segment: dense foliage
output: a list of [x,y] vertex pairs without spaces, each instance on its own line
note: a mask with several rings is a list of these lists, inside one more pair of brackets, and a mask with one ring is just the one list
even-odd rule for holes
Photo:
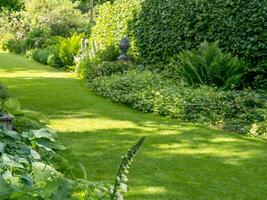
[[241,85],[242,76],[245,71],[244,67],[240,61],[235,57],[233,57],[229,54],[222,53],[222,51],[218,48],[216,43],[210,43],[204,42],[200,44],[197,50],[191,51],[182,51],[178,56],[180,61],[177,65],[181,72],[181,74],[190,85],[198,84],[205,85],[213,85],[224,88],[229,89],[235,86]]
[[[91,37],[93,41],[95,41],[98,49],[105,49],[110,46],[114,46],[117,47],[119,42],[123,37],[128,36],[129,38],[128,31],[128,23],[134,18],[134,13],[139,6],[139,0],[128,1],[122,0],[117,0],[112,3],[111,2],[107,2],[100,6],[98,9],[96,20],[96,25],[92,29]],[[132,39],[131,41],[132,49],[134,49],[134,43]]]
[[28,21],[30,28],[36,27],[44,29],[48,29],[52,35],[70,36],[70,33],[85,30],[88,28],[88,23],[86,19],[76,7],[79,5],[76,3],[72,3],[71,1],[67,0],[27,0],[25,3],[25,11],[23,12],[24,20]]
[[114,74],[122,74],[127,71],[134,68],[134,66],[130,64],[121,62],[122,63],[112,62],[106,62],[98,63],[93,63],[90,61],[86,60],[80,65],[87,65],[85,66],[86,70],[85,75],[88,80],[91,80],[97,77],[106,76],[110,76]]
[[32,129],[38,129],[42,128],[49,123],[49,121],[47,117],[43,114],[38,112],[24,109],[22,109],[20,102],[15,98],[10,98],[10,95],[6,86],[2,84],[0,84],[0,101],[1,105],[0,110],[0,115],[7,115],[12,116],[13,120],[13,129],[21,132],[24,131],[28,131]]
[[161,76],[148,71],[130,71],[126,74],[122,75],[105,76],[94,79],[91,85],[98,94],[105,96],[116,102],[124,103],[145,112],[153,112],[162,115],[185,120],[211,124],[227,128],[227,129],[244,133],[248,133],[254,123],[257,124],[266,120],[266,114],[264,110],[266,109],[266,96],[258,94],[252,91],[223,91],[216,88],[205,86],[197,87],[199,88],[190,87],[182,83],[176,84],[172,81],[164,79]]
[[[82,179],[69,179],[64,177],[64,175],[57,170],[57,163],[64,163],[65,161],[61,157],[57,155],[56,150],[63,150],[66,148],[56,141],[56,134],[53,130],[44,128],[39,130],[33,130],[21,133],[0,128],[0,187],[0,196],[2,200],[12,199],[19,200],[24,199],[45,200],[49,199],[56,200],[82,199],[99,200],[118,199],[123,197],[123,192],[127,192],[127,187],[126,183],[128,179],[126,173],[128,172],[129,166],[137,152],[144,142],[144,137],[139,141],[129,150],[128,154],[124,157],[116,179],[123,178],[121,181],[116,181],[111,193],[107,187],[102,184],[89,182],[86,178]],[[85,171],[82,167],[81,169]]]
[[0,3],[0,11],[5,10],[3,9],[12,10],[20,10],[23,6],[23,1],[21,0],[1,0]]
[[267,16],[266,3],[264,0],[256,0],[252,1],[248,0],[239,1],[231,0],[227,1],[219,0],[210,1],[208,0],[200,1],[188,0],[190,1],[181,0],[177,1],[167,0],[147,0],[142,2],[142,7],[140,12],[136,17],[134,27],[135,39],[140,52],[143,57],[155,60],[164,60],[180,51],[184,49],[190,49],[194,48],[204,40],[211,41],[219,41],[220,47],[227,51],[246,59],[253,63],[257,63],[266,58],[266,35],[265,33]]
[[[36,199],[43,197],[42,199],[46,199],[54,196],[56,192],[61,191],[57,181],[63,178],[51,165],[49,162],[49,158],[56,156],[54,149],[62,149],[63,147],[55,142],[55,133],[47,129],[25,132],[22,134],[0,128],[0,166],[1,164],[0,173],[1,174],[0,181],[0,195],[1,199],[23,199],[27,198]],[[53,185],[52,190],[47,189]],[[62,180],[61,183],[65,183]],[[42,188],[48,188],[45,190]]]
[[[9,22],[7,28],[8,32],[2,37],[8,39],[4,46],[12,52],[21,53],[26,53],[38,62],[55,67],[64,67],[76,71],[80,77],[88,79],[95,90],[115,101],[125,103],[147,112],[153,112],[190,121],[217,124],[241,132],[247,132],[246,128],[265,119],[263,109],[265,99],[262,91],[256,92],[243,89],[251,87],[263,90],[267,83],[266,76],[266,49],[264,29],[265,25],[266,13],[263,1],[224,1],[219,0],[211,1],[174,1],[150,0],[143,1],[137,0],[132,1],[118,0],[103,2],[94,2],[100,5],[96,7],[96,24],[90,29],[84,21],[85,17],[77,8],[78,4],[65,0],[41,1],[31,0],[25,3],[25,11],[17,13],[4,13],[1,23]],[[130,53],[133,63],[116,62],[119,52],[117,44],[125,36],[129,37],[131,44]],[[239,100],[244,110],[235,107]],[[246,101],[254,102],[247,106]],[[82,26],[87,27],[87,31],[83,30]],[[85,37],[90,31],[90,38]],[[130,71],[134,69],[140,71]]]
[[97,48],[104,49],[111,45],[117,46],[119,40],[124,36],[128,36],[131,41],[131,53],[135,56],[141,58],[142,62],[156,63],[161,62],[168,63],[174,57],[183,50],[190,50],[196,47],[205,40],[209,42],[218,42],[219,47],[225,52],[243,59],[247,62],[248,69],[245,74],[247,85],[257,88],[266,86],[267,82],[262,76],[267,74],[266,65],[266,56],[267,47],[265,42],[267,39],[264,31],[266,28],[267,12],[264,0],[256,1],[233,1],[235,0],[225,1],[220,0],[212,1],[194,1],[196,0],[185,1],[181,0],[177,1],[150,0],[142,1],[139,0],[129,1],[116,0],[112,3],[105,3],[99,7],[96,19],[96,25],[92,30],[92,40],[96,42]]

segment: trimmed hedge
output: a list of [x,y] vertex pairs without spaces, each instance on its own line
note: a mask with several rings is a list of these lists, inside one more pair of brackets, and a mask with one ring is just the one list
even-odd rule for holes
[[135,17],[131,29],[134,33],[137,46],[142,56],[154,61],[165,60],[184,49],[193,49],[205,40],[211,42],[218,41],[221,48],[226,51],[244,58],[254,64],[258,63],[265,59],[267,55],[267,36],[266,32],[267,24],[267,9],[265,0],[244,0],[240,1],[234,0],[204,0],[200,1],[192,0],[145,0],[142,4],[141,12]]
[[102,49],[112,45],[117,45],[118,41],[126,35],[131,38],[132,48],[134,50],[136,45],[141,56],[146,60],[151,62],[166,61],[174,55],[183,50],[189,50],[196,47],[205,40],[209,42],[219,41],[219,46],[224,50],[247,60],[256,66],[259,63],[266,59],[267,53],[267,36],[266,32],[267,24],[267,9],[265,0],[244,0],[240,1],[232,0],[204,0],[200,1],[192,0],[147,0],[143,1],[139,0],[128,1],[122,0],[116,0],[112,3],[108,2],[99,7],[95,26],[92,31],[92,39],[98,42],[99,47]]

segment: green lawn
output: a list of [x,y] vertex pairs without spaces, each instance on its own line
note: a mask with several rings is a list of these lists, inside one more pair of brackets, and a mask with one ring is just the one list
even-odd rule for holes
[[0,80],[8,84],[10,91],[19,98],[25,108],[43,112],[49,115],[51,119],[51,127],[57,130],[59,134],[59,139],[68,149],[60,154],[67,158],[75,167],[79,161],[86,167],[89,179],[113,182],[113,177],[117,169],[121,154],[127,150],[129,146],[142,136],[147,136],[146,142],[136,159],[131,169],[129,185],[131,191],[126,195],[125,200],[267,200],[267,141],[233,134],[199,125],[163,118],[150,114],[145,114],[122,105],[116,104],[96,95],[85,86],[86,82],[75,79],[71,73],[62,72],[36,63],[20,56],[0,52]]

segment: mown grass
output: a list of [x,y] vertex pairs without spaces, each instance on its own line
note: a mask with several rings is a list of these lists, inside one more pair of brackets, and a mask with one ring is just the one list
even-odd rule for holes
[[147,136],[145,144],[136,159],[131,170],[129,184],[130,190],[125,199],[132,200],[267,200],[267,141],[243,136],[194,124],[186,123],[176,120],[163,118],[155,115],[142,113],[122,105],[116,104],[96,95],[85,86],[85,82],[74,78],[72,74],[52,69],[16,55],[0,53],[0,80],[6,83],[13,95],[17,96],[22,103],[24,107],[48,114],[52,120],[50,126],[58,131],[60,140],[68,149],[60,154],[67,158],[76,171],[77,176],[81,176],[77,163],[82,163],[86,168],[89,179],[95,181],[107,181],[112,183],[114,175],[117,169],[121,154],[125,152],[134,142],[142,136]]

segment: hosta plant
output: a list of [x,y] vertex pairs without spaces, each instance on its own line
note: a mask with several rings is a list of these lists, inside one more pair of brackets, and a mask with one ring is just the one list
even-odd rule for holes
[[14,121],[13,122],[14,128],[18,131],[27,131],[31,129],[38,129],[43,127],[49,123],[48,117],[45,115],[39,112],[28,110],[22,109],[20,103],[17,98],[9,98],[4,104],[4,108],[3,110],[8,114],[12,116]]
[[[82,179],[68,179],[62,173],[57,170],[54,160],[56,159],[64,161],[61,157],[57,155],[56,150],[62,150],[65,148],[56,141],[56,135],[53,130],[45,128],[38,130],[33,130],[21,133],[0,128],[0,200],[7,200],[11,199],[18,200],[24,200],[28,199],[35,200],[82,200],[107,200],[114,199],[113,195],[109,193],[108,187],[100,183],[94,183],[87,180],[86,176]],[[130,163],[140,147],[143,143],[144,139],[142,138],[139,142],[130,149],[127,155],[123,157],[123,161],[121,167],[117,176],[126,181],[126,177],[124,174],[129,166]],[[119,192],[121,190],[125,190],[126,185],[120,180],[116,179],[116,181],[114,189],[117,199],[123,199]],[[81,170],[85,171],[84,166]]]

